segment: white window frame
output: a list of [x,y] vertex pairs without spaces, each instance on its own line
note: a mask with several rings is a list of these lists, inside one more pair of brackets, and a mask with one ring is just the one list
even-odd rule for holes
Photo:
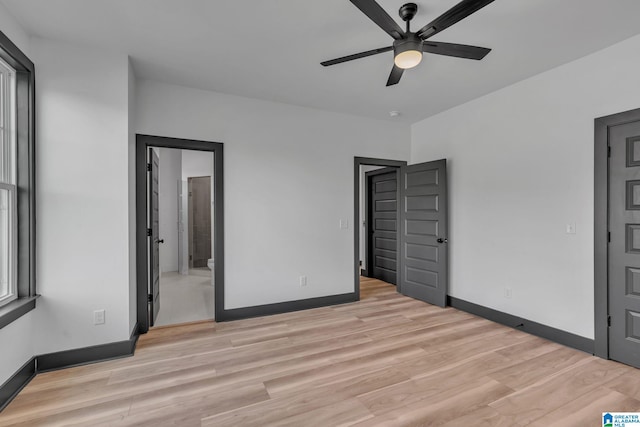
[[17,197],[16,174],[17,170],[16,151],[16,70],[0,58],[0,131],[1,135],[0,146],[2,153],[2,163],[0,167],[0,189],[8,192],[8,206],[0,206],[2,210],[7,209],[8,213],[8,292],[0,295],[0,307],[18,298],[17,261],[17,221],[18,217],[17,206]]

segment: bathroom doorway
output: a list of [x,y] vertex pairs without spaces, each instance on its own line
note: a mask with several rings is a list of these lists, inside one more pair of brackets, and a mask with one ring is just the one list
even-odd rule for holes
[[154,181],[157,188],[149,192],[149,196],[158,200],[150,205],[156,205],[158,251],[155,251],[158,267],[157,296],[154,300],[154,315],[150,326],[165,326],[214,319],[214,262],[212,258],[213,238],[212,234],[213,218],[213,187],[214,165],[212,152],[181,149],[165,147],[152,147],[149,155],[156,159],[151,174],[158,177]]

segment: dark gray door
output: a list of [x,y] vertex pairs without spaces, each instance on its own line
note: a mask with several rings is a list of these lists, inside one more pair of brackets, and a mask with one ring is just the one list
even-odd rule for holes
[[403,294],[436,305],[445,307],[448,284],[447,263],[447,198],[446,159],[436,161],[400,167],[400,258],[399,291]]
[[611,152],[609,163],[609,222],[610,240],[608,253],[609,273],[608,281],[609,285],[608,292],[610,322],[609,335],[609,358],[640,368],[640,122],[633,122],[610,128],[609,141]]
[[366,265],[368,276],[393,284],[397,283],[397,169],[387,168],[370,172],[365,174],[367,181],[368,193],[367,197],[368,229],[367,249],[368,253]]
[[149,150],[149,156],[151,167],[149,183],[149,204],[150,208],[149,217],[150,240],[149,261],[150,270],[149,275],[150,279],[149,300],[150,305],[149,310],[151,314],[150,322],[150,326],[153,326],[158,315],[160,307],[160,289],[159,246],[160,242],[159,235],[159,157],[151,147]]
[[189,235],[190,257],[190,268],[196,268],[207,267],[207,263],[211,256],[211,176],[189,178]]

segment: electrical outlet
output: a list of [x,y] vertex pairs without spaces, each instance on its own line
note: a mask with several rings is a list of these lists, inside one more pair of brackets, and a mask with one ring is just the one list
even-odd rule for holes
[[576,234],[576,225],[575,223],[571,223],[566,225],[566,234]]
[[303,276],[305,275],[299,277],[299,283],[301,287],[307,286],[307,276]]
[[98,325],[105,324],[105,309],[100,309],[102,310],[98,310],[94,311],[94,325]]
[[339,224],[339,228],[342,229],[348,229],[348,220],[344,219],[340,219]]
[[504,297],[508,299],[510,299],[512,296],[512,289],[509,287],[505,287],[504,290]]

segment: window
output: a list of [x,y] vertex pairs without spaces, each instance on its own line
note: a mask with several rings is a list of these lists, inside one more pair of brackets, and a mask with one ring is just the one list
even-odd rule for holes
[[15,156],[15,137],[16,133],[15,122],[16,111],[15,94],[15,79],[16,71],[4,61],[0,60],[0,306],[5,304],[17,298],[17,281],[16,273],[17,267],[16,244],[17,194],[15,174],[16,167]]
[[35,69],[33,64],[25,54],[0,31],[0,329],[35,308],[37,294],[35,284],[35,126]]

